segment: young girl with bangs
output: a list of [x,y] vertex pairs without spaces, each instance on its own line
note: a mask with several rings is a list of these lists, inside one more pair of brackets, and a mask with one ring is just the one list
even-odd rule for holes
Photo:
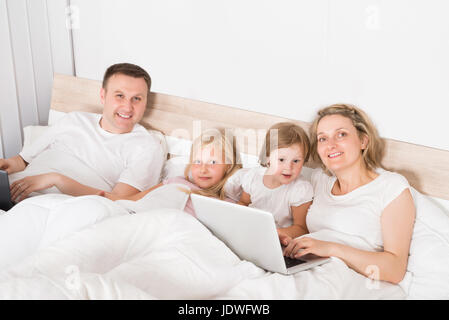
[[291,240],[308,232],[306,225],[306,215],[313,198],[313,186],[301,176],[302,167],[309,157],[310,144],[306,132],[296,124],[288,122],[283,122],[273,125],[267,132],[259,161],[262,167],[252,169],[242,177],[242,194],[238,204],[240,204],[264,210],[273,214],[281,243],[287,245]]
[[[169,178],[164,180],[159,184],[149,189],[128,197],[122,197],[113,195],[105,192],[104,196],[112,200],[132,200],[136,201],[142,198],[147,194],[163,185],[175,183],[184,185],[188,188],[187,192],[212,197],[231,202],[236,202],[225,196],[224,186],[228,178],[232,176],[236,171],[242,167],[238,162],[238,154],[233,135],[225,134],[224,130],[214,129],[208,129],[192,142],[189,162],[186,166],[184,176]],[[195,213],[192,204],[191,199],[189,198],[183,211],[195,216]]]

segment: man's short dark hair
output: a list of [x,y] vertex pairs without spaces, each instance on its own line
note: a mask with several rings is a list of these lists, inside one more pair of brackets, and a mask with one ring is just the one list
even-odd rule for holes
[[148,92],[150,92],[151,86],[151,78],[147,72],[142,68],[136,65],[129,63],[121,63],[115,64],[110,66],[106,71],[104,75],[103,80],[102,87],[106,90],[107,83],[110,77],[116,74],[122,74],[136,78],[143,78],[146,83],[148,88]]

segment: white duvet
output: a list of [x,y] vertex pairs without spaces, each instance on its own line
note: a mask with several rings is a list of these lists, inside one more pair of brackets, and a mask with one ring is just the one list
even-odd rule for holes
[[342,261],[335,259],[324,265],[289,276],[266,272],[247,261],[242,261],[194,218],[177,209],[158,209],[137,214],[114,217],[75,233],[41,250],[18,265],[0,274],[0,298],[5,299],[172,299],[370,299],[387,299],[404,297],[403,291],[397,286],[379,282],[372,282],[348,268]]
[[[64,207],[66,216],[74,215],[77,210],[90,207],[93,219],[85,212],[81,212],[75,230],[50,227],[43,233],[36,252],[0,272],[0,299],[7,299],[400,299],[406,296],[400,287],[383,282],[372,282],[347,267],[341,260],[334,258],[328,263],[296,274],[287,276],[264,271],[248,261],[242,261],[195,218],[174,207],[184,205],[187,195],[178,191],[178,197],[173,196],[173,189],[164,195],[163,188],[157,197],[147,198],[145,202],[113,202],[103,198],[93,196],[76,198],[67,198],[56,205],[45,196],[33,199],[33,205],[48,206],[48,220],[56,221],[54,209]],[[138,213],[129,215],[130,208]],[[173,208],[161,208],[168,205]]]

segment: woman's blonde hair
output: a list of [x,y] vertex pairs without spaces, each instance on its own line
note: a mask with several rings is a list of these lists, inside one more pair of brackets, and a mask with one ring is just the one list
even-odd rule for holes
[[304,162],[307,162],[309,157],[310,151],[310,142],[306,132],[299,126],[291,122],[280,122],[270,127],[266,134],[263,147],[259,156],[259,161],[261,165],[266,167],[268,164],[269,157],[272,150],[283,148],[287,148],[295,144],[299,144],[301,147],[303,152]]
[[355,106],[347,104],[333,104],[318,111],[317,115],[310,128],[311,151],[312,159],[320,164],[325,172],[330,173],[321,160],[317,151],[317,127],[322,118],[329,115],[340,115],[349,119],[357,130],[360,140],[365,136],[368,140],[366,147],[362,151],[362,157],[367,168],[372,171],[380,167],[383,168],[381,162],[383,158],[385,149],[384,140],[380,138],[377,130],[370,118],[363,110]]
[[206,189],[201,189],[191,192],[201,195],[218,198],[223,200],[225,197],[225,191],[224,187],[227,179],[233,175],[238,169],[242,168],[239,152],[238,152],[234,135],[227,130],[221,129],[208,129],[193,141],[191,148],[189,164],[186,166],[184,174],[186,179],[191,182],[190,170],[196,153],[203,148],[211,145],[215,147],[215,152],[221,152],[225,163],[229,166],[220,182]]

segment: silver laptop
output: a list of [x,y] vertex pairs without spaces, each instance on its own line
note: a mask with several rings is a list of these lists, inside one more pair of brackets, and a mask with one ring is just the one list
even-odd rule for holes
[[292,259],[283,256],[282,248],[278,236],[273,215],[269,212],[203,196],[195,194],[191,194],[191,198],[195,209],[196,216],[212,233],[226,244],[240,259],[249,261],[266,270],[286,274],[292,274],[325,263],[331,259],[325,258],[309,255],[300,259]]

